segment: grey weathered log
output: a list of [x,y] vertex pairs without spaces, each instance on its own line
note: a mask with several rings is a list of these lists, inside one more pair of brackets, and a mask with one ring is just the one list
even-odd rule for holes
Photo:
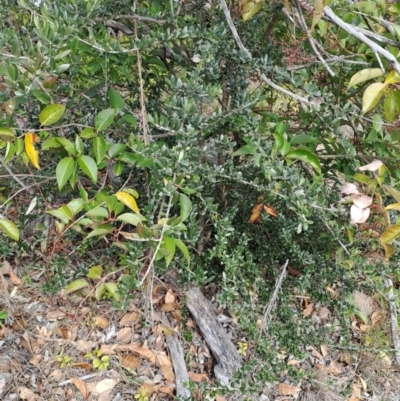
[[[185,362],[184,353],[181,345],[176,333],[172,335],[166,335],[166,341],[169,352],[172,362],[175,374],[176,386],[176,394],[179,399],[190,399],[190,391],[186,388],[184,386],[185,383],[189,383],[189,378]],[[165,320],[165,315],[162,319]]]
[[235,347],[228,337],[227,334],[218,320],[212,304],[202,293],[197,287],[191,287],[186,293],[186,300],[187,306],[194,318],[207,343],[217,362],[214,371],[215,375],[223,384],[228,385],[233,373],[241,366],[242,362],[240,355]]

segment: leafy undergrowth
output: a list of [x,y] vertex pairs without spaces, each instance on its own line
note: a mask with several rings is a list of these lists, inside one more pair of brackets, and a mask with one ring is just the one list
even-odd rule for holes
[[[131,290],[124,310],[114,307],[115,299],[95,299],[96,289],[101,281],[86,280],[88,287],[68,292],[64,289],[53,294],[43,291],[44,277],[27,265],[4,262],[1,269],[0,294],[0,392],[3,400],[114,400],[175,400],[176,379],[173,366],[166,344],[166,337],[175,331],[179,336],[185,355],[185,361],[191,382],[187,384],[194,400],[337,400],[397,400],[400,389],[400,378],[392,360],[390,340],[389,318],[384,306],[376,299],[360,291],[354,291],[351,301],[353,312],[344,320],[331,305],[315,301],[305,294],[281,292],[279,297],[284,297],[291,306],[294,317],[289,328],[275,318],[271,319],[268,332],[260,329],[266,317],[256,312],[249,318],[254,320],[255,331],[239,325],[240,319],[219,304],[221,288],[216,282],[203,288],[206,295],[213,303],[220,322],[243,358],[243,367],[235,376],[229,389],[220,385],[213,374],[214,358],[208,346],[186,308],[184,294],[176,292],[160,278],[148,281],[143,290]],[[294,331],[306,330],[311,334],[306,338],[315,338],[314,342],[298,344],[292,351],[290,344],[279,343],[279,328]],[[325,290],[333,300],[340,296],[338,282]],[[120,273],[108,274],[109,282],[117,282]],[[300,273],[291,267],[287,281]],[[252,293],[253,300],[257,300],[257,293]]]

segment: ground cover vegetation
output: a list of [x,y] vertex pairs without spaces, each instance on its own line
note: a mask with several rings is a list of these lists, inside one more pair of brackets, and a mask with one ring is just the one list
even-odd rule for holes
[[[389,1],[292,1],[58,0],[0,0],[0,257],[0,393],[3,400],[22,399],[160,400],[186,397],[197,400],[398,400],[400,347],[397,318],[399,277],[398,237],[400,233],[399,143],[400,125],[400,5]],[[218,361],[193,316],[187,288],[200,287],[213,305],[221,325],[240,356],[241,366],[225,384],[214,366]],[[190,381],[181,385],[171,341],[178,335]]]

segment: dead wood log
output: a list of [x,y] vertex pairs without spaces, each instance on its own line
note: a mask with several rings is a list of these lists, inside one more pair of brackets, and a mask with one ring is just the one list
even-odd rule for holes
[[211,303],[202,293],[197,287],[191,287],[186,293],[187,306],[196,321],[197,324],[213,354],[217,362],[214,371],[215,375],[223,384],[228,385],[233,373],[241,366],[242,362],[240,355],[233,344],[229,339],[218,319]]
[[[185,362],[184,353],[181,345],[176,333],[175,332],[171,335],[166,334],[166,341],[169,353],[172,361],[173,367],[175,374],[176,390],[176,394],[179,399],[189,399],[191,394],[189,390],[183,386],[185,383],[189,383],[189,378]],[[164,312],[163,314],[163,321],[167,321],[169,326],[170,325],[169,321]]]

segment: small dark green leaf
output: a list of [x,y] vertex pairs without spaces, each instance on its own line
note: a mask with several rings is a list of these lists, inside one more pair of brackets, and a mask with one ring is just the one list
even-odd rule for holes
[[192,210],[192,203],[190,199],[187,195],[181,193],[179,196],[180,202],[180,215],[182,219],[182,222],[186,220],[190,214]]
[[111,107],[115,109],[117,113],[118,112],[121,111],[124,107],[124,101],[120,93],[113,89],[110,89],[108,92],[108,96],[109,102]]

